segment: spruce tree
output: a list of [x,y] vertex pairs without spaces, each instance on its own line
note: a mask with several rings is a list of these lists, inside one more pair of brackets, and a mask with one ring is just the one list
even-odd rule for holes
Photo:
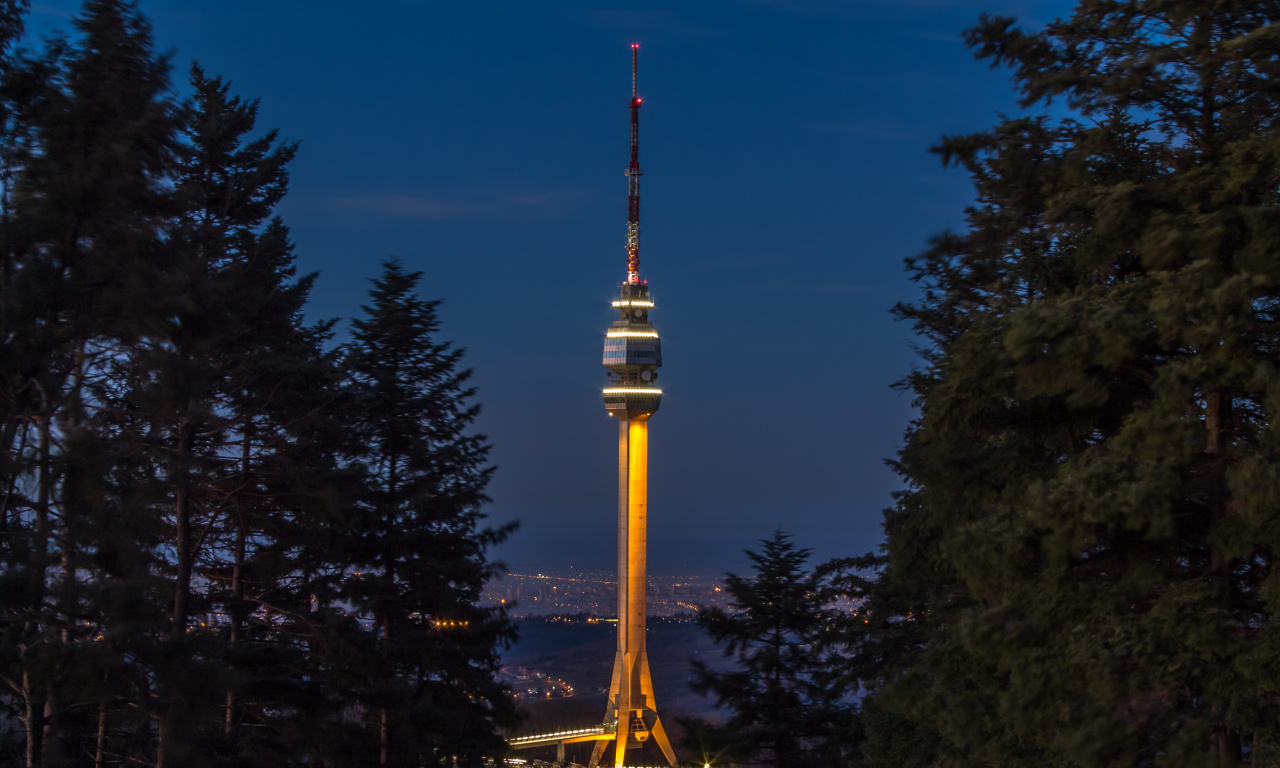
[[[130,385],[114,400],[117,410],[134,412],[137,437],[149,464],[151,481],[145,485],[159,516],[171,525],[163,538],[172,560],[163,571],[167,619],[156,663],[157,705],[160,711],[160,757],[185,764],[217,754],[221,743],[234,755],[246,709],[235,699],[245,655],[225,645],[244,641],[251,547],[269,542],[258,517],[264,504],[262,466],[276,445],[293,437],[287,425],[302,402],[315,406],[315,388],[323,388],[329,366],[319,345],[327,339],[328,325],[307,329],[300,317],[313,277],[296,280],[287,228],[270,214],[287,190],[287,167],[297,147],[278,143],[275,131],[251,139],[258,105],[229,95],[229,85],[193,66],[190,75],[191,97],[179,108],[179,150],[174,172],[175,217],[167,242],[173,291],[156,344],[141,345],[125,367]],[[257,574],[266,582],[287,576],[287,570]],[[277,515],[289,515],[288,505],[266,504]]]
[[[985,17],[966,37],[981,57],[1011,68],[1025,107],[1061,100],[1074,116],[1007,118],[985,133],[945,139],[937,151],[970,172],[977,193],[963,232],[944,235],[909,265],[924,298],[898,309],[926,340],[921,368],[906,381],[921,409],[897,464],[910,486],[887,517],[889,564],[882,583],[913,611],[914,646],[889,669],[873,705],[887,723],[908,721],[931,751],[912,759],[961,765],[1042,766],[1277,765],[1280,643],[1276,620],[1276,502],[1280,471],[1276,458],[1277,327],[1280,145],[1276,45],[1280,9],[1269,3],[1087,2],[1038,33],[1019,30],[1010,19]],[[875,731],[867,744],[872,764],[891,764],[895,734]]]
[[704,758],[788,768],[817,765],[844,766],[856,742],[848,740],[854,715],[852,693],[839,673],[840,659],[834,655],[831,633],[846,620],[834,604],[841,593],[828,577],[835,563],[814,570],[805,566],[812,551],[798,548],[781,529],[762,542],[760,552],[747,552],[755,571],[749,578],[729,573],[724,582],[731,598],[730,610],[704,606],[696,621],[736,664],[731,671],[716,671],[699,661],[693,661],[693,691],[713,694],[716,704],[731,713],[721,726],[689,719],[682,723],[693,738],[686,740],[686,749],[705,754]]
[[480,528],[484,490],[494,469],[486,464],[489,449],[483,436],[468,432],[479,411],[467,382],[471,372],[458,368],[464,351],[438,339],[437,303],[416,296],[421,273],[406,272],[392,260],[374,282],[364,317],[355,320],[345,362],[355,395],[353,429],[363,449],[355,458],[365,472],[364,493],[356,513],[352,570],[343,594],[357,612],[374,620],[377,647],[364,700],[376,738],[376,751],[364,759],[380,766],[441,765],[451,758],[469,766],[501,753],[505,744],[495,729],[513,718],[512,703],[495,680],[498,645],[514,637],[504,610],[477,606],[482,586],[494,573],[485,549],[505,538],[509,529]]

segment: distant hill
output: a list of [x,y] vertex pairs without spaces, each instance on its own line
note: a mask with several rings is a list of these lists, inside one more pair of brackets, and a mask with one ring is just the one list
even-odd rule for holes
[[[598,699],[601,717],[616,652],[617,623],[566,622],[548,617],[531,617],[517,620],[521,640],[503,654],[504,663],[534,668],[568,682],[576,692],[574,699],[581,701]],[[689,691],[690,662],[694,657],[716,667],[728,665],[720,653],[693,622],[650,618],[648,622],[648,649],[650,666],[659,712],[708,714],[714,711],[713,702]]]

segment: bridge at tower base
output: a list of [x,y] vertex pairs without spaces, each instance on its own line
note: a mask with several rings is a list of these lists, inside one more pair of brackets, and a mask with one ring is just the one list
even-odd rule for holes
[[614,730],[605,725],[597,725],[585,728],[564,730],[556,732],[526,736],[510,739],[507,745],[512,749],[517,750],[553,746],[557,746],[557,763],[564,764],[565,760],[564,748],[566,744],[594,741],[598,743],[604,743],[615,739]]

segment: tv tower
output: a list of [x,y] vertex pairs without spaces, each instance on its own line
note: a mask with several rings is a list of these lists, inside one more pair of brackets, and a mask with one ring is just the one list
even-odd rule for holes
[[[657,385],[657,369],[662,365],[659,335],[649,321],[649,311],[655,306],[646,281],[639,277],[639,252],[640,168],[638,158],[638,118],[641,101],[636,92],[638,44],[632,44],[633,64],[631,111],[630,162],[625,173],[628,180],[627,278],[612,304],[619,314],[606,333],[603,362],[608,371],[609,385],[602,391],[607,412],[619,422],[618,453],[618,628],[616,655],[605,718],[605,726],[616,725],[614,768],[622,768],[628,748],[637,748],[652,737],[673,768],[678,764],[657,713],[646,648],[648,419],[659,409],[662,391]],[[597,740],[589,765],[596,768],[609,742]]]

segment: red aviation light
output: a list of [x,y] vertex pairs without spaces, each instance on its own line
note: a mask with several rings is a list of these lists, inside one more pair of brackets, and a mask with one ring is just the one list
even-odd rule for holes
[[630,45],[633,49],[637,49],[640,47],[638,43],[634,43]]

